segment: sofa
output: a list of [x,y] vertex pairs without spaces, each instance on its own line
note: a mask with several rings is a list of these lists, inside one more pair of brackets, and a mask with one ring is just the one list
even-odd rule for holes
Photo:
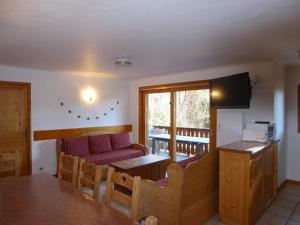
[[168,177],[156,182],[145,180],[141,181],[138,216],[139,219],[145,218],[148,214],[157,217],[160,225],[195,225],[202,224],[206,221],[218,211],[218,185],[219,175],[218,177],[219,159],[218,152],[214,150],[203,156],[198,156],[187,159],[178,163],[172,163],[168,166],[167,171]]
[[114,162],[142,156],[146,154],[148,150],[146,146],[139,144],[131,144],[130,140],[129,133],[118,133],[116,134],[108,134],[90,135],[68,138],[57,140],[57,154],[58,157],[61,151],[65,153],[85,159],[86,162],[93,163],[99,165],[106,165]]

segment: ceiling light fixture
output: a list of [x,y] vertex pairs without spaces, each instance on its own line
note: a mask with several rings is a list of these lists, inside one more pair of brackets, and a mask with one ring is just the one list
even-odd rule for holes
[[131,60],[125,57],[121,57],[123,58],[120,58],[115,61],[115,65],[118,67],[131,67],[132,65],[132,64]]

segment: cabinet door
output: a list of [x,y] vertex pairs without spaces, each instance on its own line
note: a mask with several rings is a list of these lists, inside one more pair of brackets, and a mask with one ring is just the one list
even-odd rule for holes
[[271,200],[273,196],[274,182],[274,160],[273,147],[269,147],[271,148],[267,149],[264,155],[264,204],[267,205],[270,200]]
[[246,157],[242,154],[238,154],[226,152],[221,152],[220,165],[220,202],[219,209],[220,217],[221,221],[227,224],[237,225],[248,224],[244,221],[247,221],[248,214],[245,202],[247,194],[247,180],[250,177],[246,175],[248,170],[247,167],[249,162]]
[[264,155],[259,155],[261,156],[258,156],[252,160],[251,173],[251,198],[250,196],[251,202],[250,201],[251,210],[251,216],[250,221],[251,219],[251,224],[254,224],[263,212],[265,204],[264,191]]

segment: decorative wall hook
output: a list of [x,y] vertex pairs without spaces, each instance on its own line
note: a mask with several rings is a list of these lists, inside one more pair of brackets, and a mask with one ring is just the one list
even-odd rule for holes
[[255,86],[259,84],[260,83],[260,79],[259,76],[255,75],[255,76],[251,78],[251,82],[252,86]]

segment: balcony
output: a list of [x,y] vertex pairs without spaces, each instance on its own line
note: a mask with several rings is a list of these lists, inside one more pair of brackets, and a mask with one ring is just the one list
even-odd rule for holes
[[[197,128],[193,128],[177,127],[176,132],[177,137],[176,146],[176,155],[177,161],[193,156],[197,154],[206,154],[209,150],[209,144],[201,141],[196,142],[201,138],[209,138],[209,129]],[[152,138],[153,135],[149,134],[148,141],[149,146],[152,153],[162,155],[169,155],[168,144],[168,140],[166,137],[169,136],[165,134],[170,134],[170,127],[164,126],[153,126],[154,133],[159,134],[155,136],[159,136],[160,133],[162,137],[164,135],[164,138]],[[204,140],[207,141],[209,140]]]

